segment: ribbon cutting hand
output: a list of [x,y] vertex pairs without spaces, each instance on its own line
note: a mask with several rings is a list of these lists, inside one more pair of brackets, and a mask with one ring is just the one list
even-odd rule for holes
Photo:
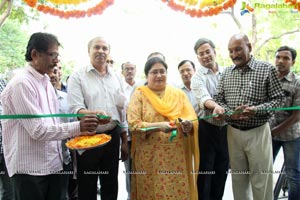
[[97,116],[100,124],[106,124],[111,122],[111,116],[108,115],[105,111],[99,110],[97,111],[95,111],[95,113]]
[[218,105],[216,105],[213,111],[213,118],[215,118],[217,120],[223,120],[224,118],[225,111],[224,108]]
[[247,120],[254,116],[256,114],[257,110],[256,106],[241,105],[241,106],[236,107],[234,111],[230,117],[232,118],[230,119],[237,120]]
[[187,133],[190,133],[193,127],[193,123],[189,120],[183,120],[180,118],[178,118],[178,120],[180,123],[181,128],[185,136],[186,136]]
[[95,115],[87,115],[85,116],[80,119],[80,132],[86,132],[95,134],[96,129],[99,124],[99,120],[97,116]]
[[162,122],[162,126],[161,131],[162,131],[166,133],[172,132],[172,131],[177,129],[175,122]]

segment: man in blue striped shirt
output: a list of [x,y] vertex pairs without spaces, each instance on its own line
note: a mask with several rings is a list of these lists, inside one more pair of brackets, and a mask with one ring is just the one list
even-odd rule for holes
[[[213,118],[209,118],[207,119],[199,120],[199,128],[198,132],[199,136],[200,164],[197,184],[198,188],[199,200],[221,200],[224,193],[225,184],[227,177],[227,173],[229,162],[227,139],[227,126],[223,120],[217,120]],[[216,93],[217,84],[221,76],[222,68],[217,64],[215,46],[213,42],[206,38],[201,38],[195,43],[194,50],[201,65],[192,79],[192,92],[196,95],[197,102],[201,109],[199,117],[203,117],[211,115],[214,108],[221,108],[213,99],[213,97]]]

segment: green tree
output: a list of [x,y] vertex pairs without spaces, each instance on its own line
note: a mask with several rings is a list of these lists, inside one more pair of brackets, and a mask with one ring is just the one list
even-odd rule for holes
[[[237,6],[229,11],[222,13],[226,14],[230,14],[234,22],[237,26],[241,32],[248,34],[251,40],[252,46],[253,48],[252,53],[258,58],[273,63],[274,61],[274,56],[276,49],[283,45],[287,45],[293,47],[299,52],[300,52],[299,44],[300,40],[300,12],[295,9],[291,8],[284,8],[276,7],[276,3],[279,4],[283,4],[283,1],[271,1],[264,0],[260,1],[251,1],[251,6],[254,7],[254,12],[245,15],[251,15],[251,18],[248,19],[251,20],[251,27],[244,27],[240,20],[248,16],[240,16],[240,8]],[[300,72],[300,60],[299,55],[296,59],[296,65],[293,71]]]
[[0,13],[1,11],[0,18],[0,28],[4,23],[7,18],[8,18],[11,13],[13,6],[13,0],[1,0],[0,5]]
[[26,30],[23,30],[24,27],[26,27],[30,20],[36,20],[38,15],[37,11],[31,10],[28,6],[24,6],[23,1],[2,0],[0,4],[0,12],[1,10],[0,19],[0,73],[4,73],[10,70],[23,66],[25,63],[25,56],[24,58],[26,45],[29,37]]
[[20,29],[21,23],[15,20],[7,20],[5,24],[2,27],[0,31],[0,73],[2,73],[12,69],[17,68],[24,65],[25,63],[25,57],[24,59],[26,44],[28,39],[28,35],[23,31]]

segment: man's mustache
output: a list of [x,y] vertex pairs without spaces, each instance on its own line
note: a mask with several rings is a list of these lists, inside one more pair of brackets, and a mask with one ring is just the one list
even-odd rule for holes
[[240,60],[243,58],[239,57],[234,58],[231,60],[235,61]]

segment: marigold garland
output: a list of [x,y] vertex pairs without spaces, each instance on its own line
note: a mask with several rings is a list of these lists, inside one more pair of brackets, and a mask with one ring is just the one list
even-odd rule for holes
[[37,0],[23,0],[27,5],[31,7],[35,7],[37,3]]
[[228,8],[232,7],[236,4],[237,0],[213,0],[215,1],[209,0],[204,0],[200,1],[196,0],[177,0],[178,4],[175,2],[176,0],[161,0],[162,2],[167,3],[167,5],[171,8],[176,11],[184,12],[184,13],[189,15],[192,17],[204,17],[216,15],[223,11],[228,9]]
[[297,9],[300,13],[300,1],[296,0],[286,0],[283,2],[289,5],[293,5],[295,9]]
[[[36,8],[37,10],[46,14],[50,14],[62,18],[66,19],[73,18],[79,18],[87,16],[98,15],[102,14],[105,9],[113,4],[114,0],[103,0],[101,1],[93,7],[90,8],[86,10],[73,10],[65,11],[46,5],[42,3],[37,4],[39,0],[23,0],[27,5],[33,8]],[[59,1],[61,2],[78,2],[78,0],[61,0]],[[58,1],[60,0],[49,0],[47,1]],[[85,0],[81,0],[81,2],[87,1]]]
[[76,5],[87,2],[88,1],[90,0],[45,0],[54,4],[60,5],[61,4],[71,4]]
[[[200,1],[196,0],[160,0],[165,3],[171,8],[176,11],[184,12],[192,17],[203,17],[216,15],[225,10],[229,8],[234,6],[237,0],[204,0]],[[86,10],[71,10],[67,11],[61,10],[57,8],[49,6],[44,3],[39,3],[38,5],[38,0],[23,0],[27,5],[33,8],[36,8],[37,10],[46,14],[50,14],[56,16],[67,19],[70,18],[78,18],[82,17],[95,15],[102,14],[105,9],[109,6],[113,4],[114,0],[103,0],[97,4],[93,7]],[[69,5],[71,4],[76,5],[87,2],[89,0],[44,0],[56,5],[63,5],[61,4]],[[300,3],[295,0],[285,0],[285,3],[290,3],[298,6],[298,11],[300,8]]]

